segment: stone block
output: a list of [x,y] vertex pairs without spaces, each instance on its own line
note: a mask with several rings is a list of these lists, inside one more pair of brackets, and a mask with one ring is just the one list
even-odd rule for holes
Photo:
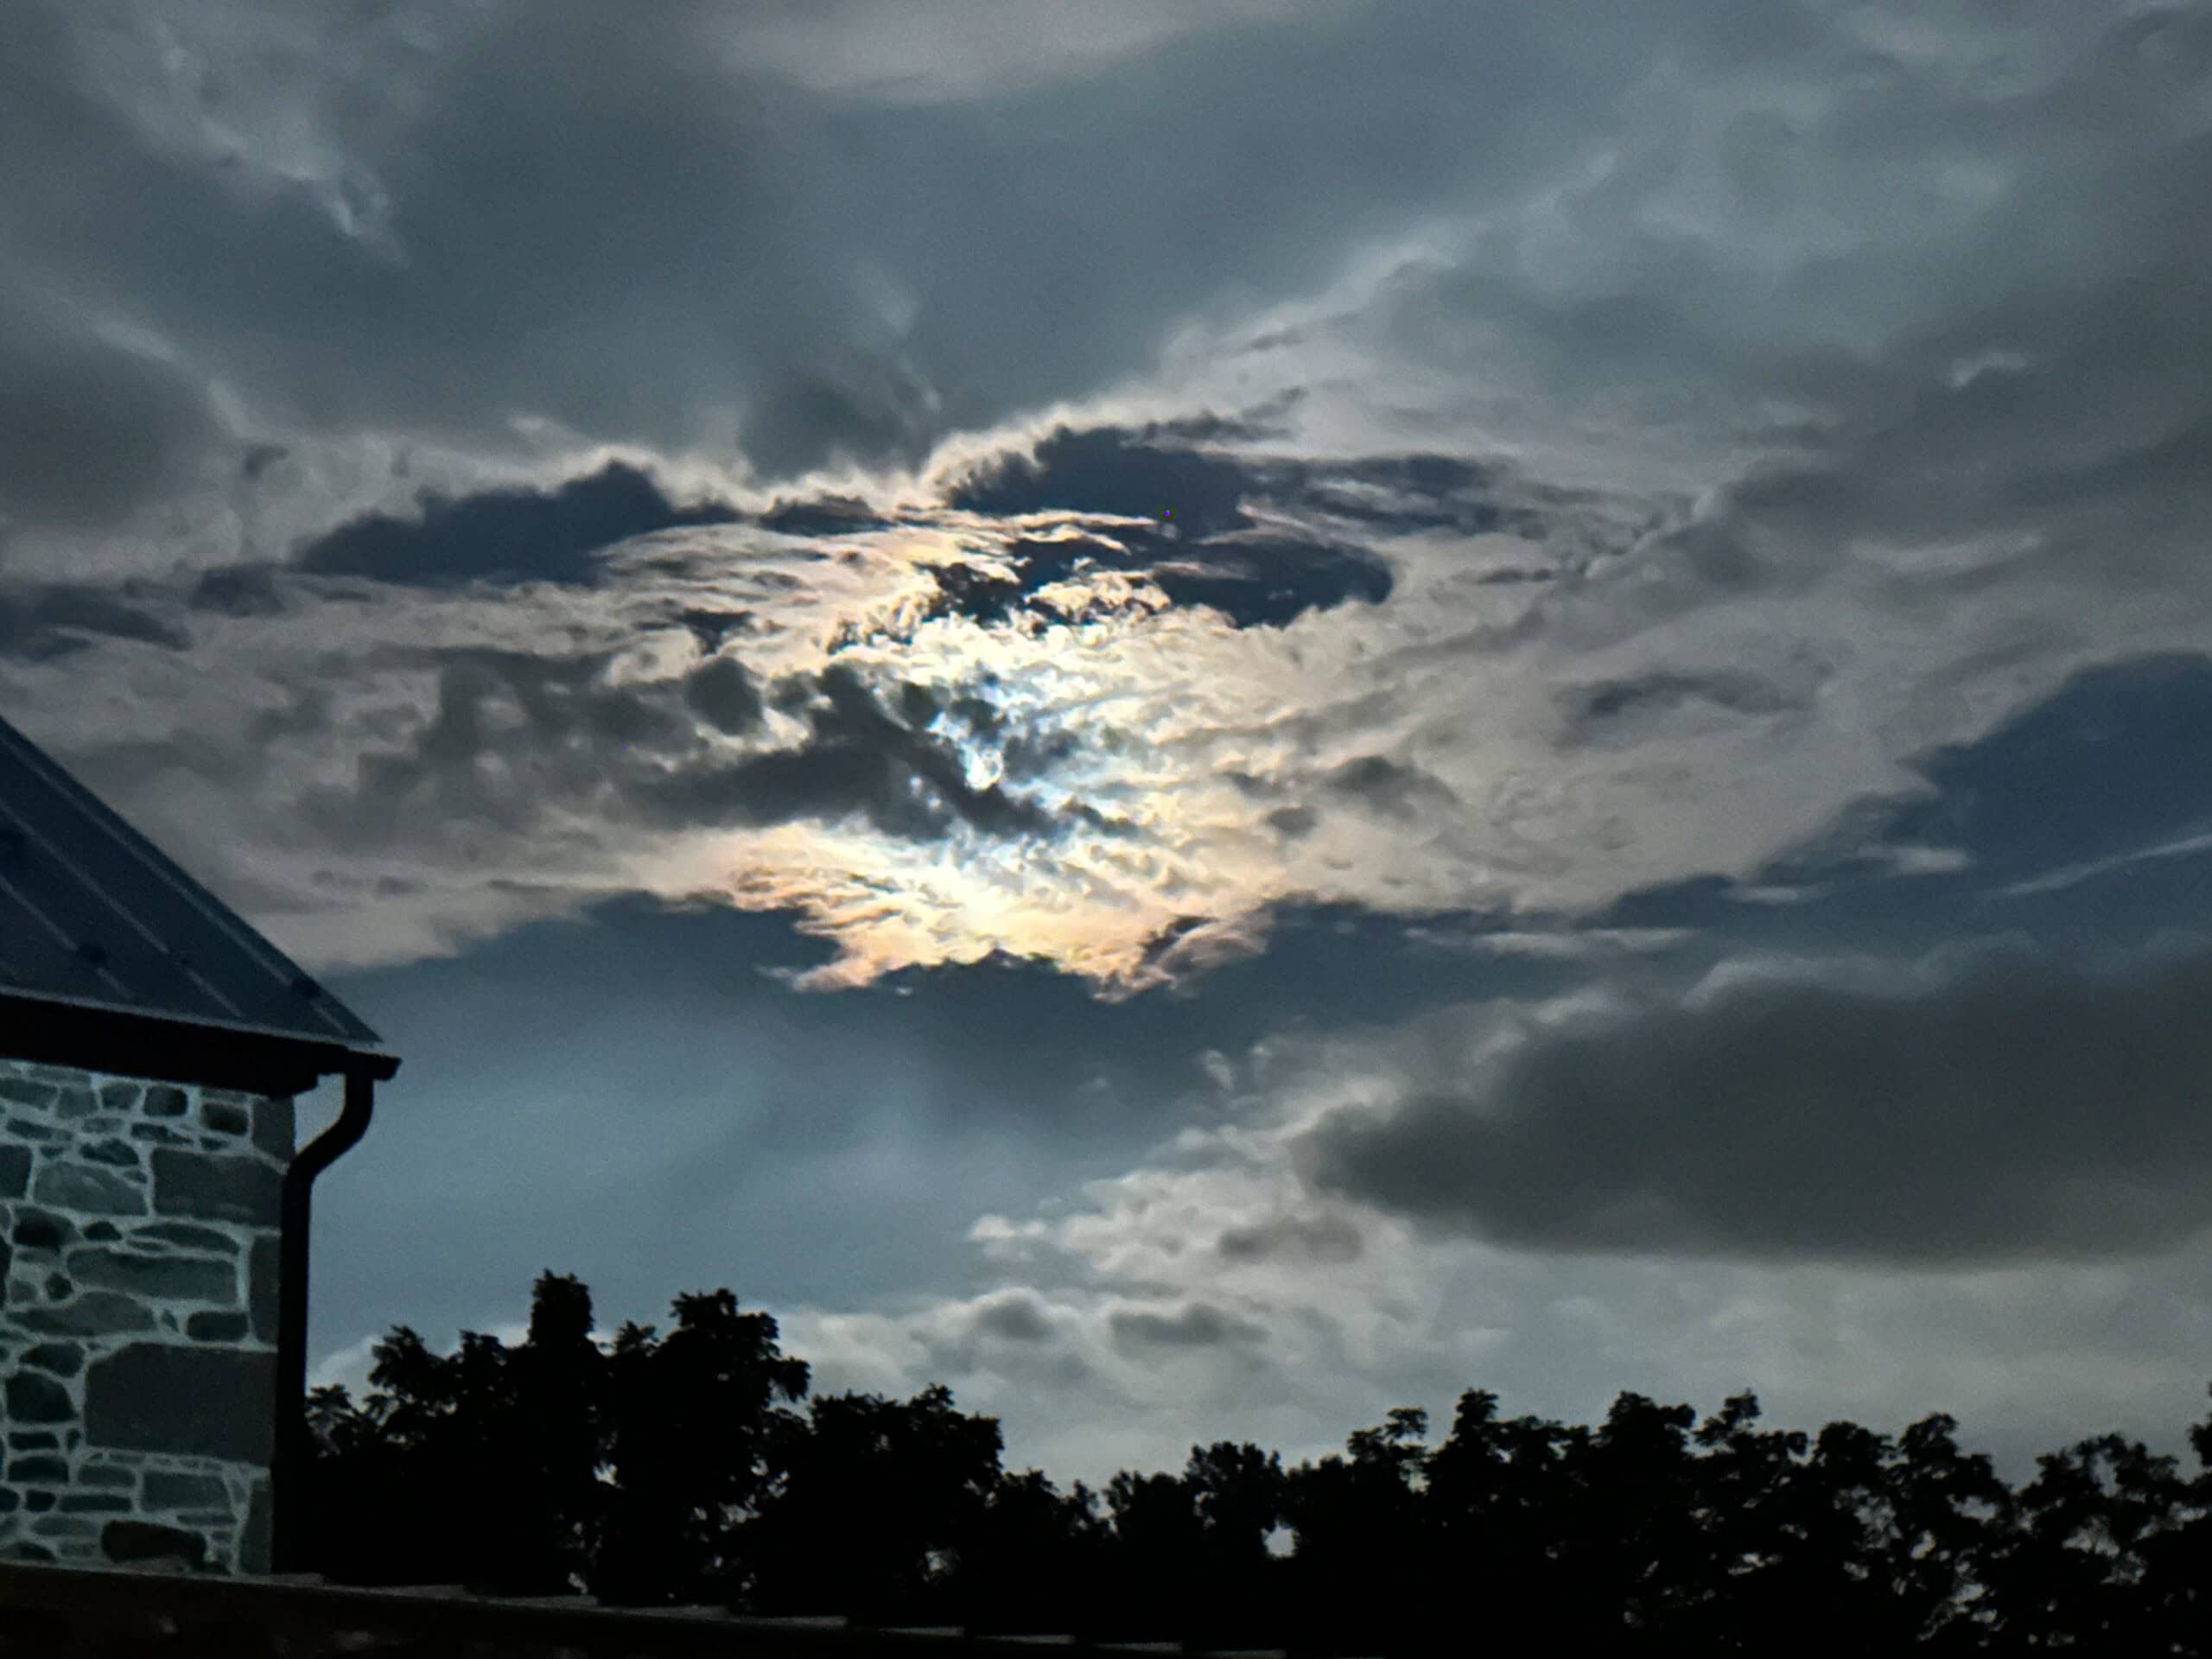
[[100,1104],[110,1111],[127,1112],[138,1103],[140,1094],[139,1085],[125,1081],[111,1081],[101,1085],[98,1092]]
[[0,1486],[0,1515],[10,1515],[21,1508],[22,1496],[10,1487]]
[[58,1507],[59,1512],[66,1514],[128,1514],[133,1508],[132,1499],[123,1493],[111,1491],[79,1491],[64,1495],[60,1499]]
[[23,1366],[65,1377],[74,1377],[81,1370],[86,1351],[79,1344],[68,1342],[45,1342],[33,1345],[22,1355],[20,1363]]
[[227,1511],[231,1498],[225,1482],[211,1475],[149,1470],[145,1475],[141,1498],[144,1508],[150,1510],[176,1510],[204,1508]]
[[27,1191],[32,1161],[29,1149],[22,1146],[0,1144],[0,1198],[15,1199],[22,1198]]
[[59,1455],[41,1453],[16,1458],[7,1465],[6,1478],[12,1482],[45,1482],[60,1484],[67,1483],[68,1471],[67,1460]]
[[35,1210],[27,1209],[18,1213],[11,1234],[12,1241],[17,1248],[32,1250],[55,1251],[75,1240],[77,1234],[73,1224],[66,1217]]
[[48,1450],[59,1448],[60,1439],[54,1432],[48,1430],[11,1431],[7,1437],[7,1445],[13,1450]]
[[257,1099],[252,1108],[252,1143],[262,1152],[280,1160],[289,1160],[296,1145],[296,1118],[294,1101],[286,1096]]
[[19,1077],[0,1077],[0,1101],[35,1108],[47,1107],[55,1100],[60,1091],[56,1084],[32,1081]]
[[101,1549],[107,1560],[117,1564],[141,1564],[169,1560],[178,1560],[196,1570],[206,1561],[206,1543],[199,1535],[179,1529],[131,1520],[118,1520],[107,1522],[100,1533]]
[[75,1483],[79,1488],[96,1488],[106,1490],[131,1489],[137,1484],[138,1471],[128,1465],[93,1462],[80,1467],[76,1473]]
[[200,1301],[236,1302],[237,1274],[233,1262],[151,1254],[101,1248],[79,1248],[67,1257],[67,1268],[81,1285],[164,1299]]
[[86,1372],[85,1422],[89,1442],[96,1446],[207,1457],[263,1465],[270,1460],[274,1417],[275,1361],[273,1354],[139,1342],[95,1360]]
[[4,1390],[8,1415],[12,1421],[26,1424],[68,1422],[77,1414],[68,1389],[53,1377],[20,1370],[6,1379]]
[[86,1239],[95,1242],[111,1242],[119,1239],[122,1236],[119,1229],[111,1222],[101,1220],[90,1223],[84,1230],[84,1235]]
[[80,1147],[79,1155],[88,1161],[123,1167],[137,1167],[140,1161],[138,1151],[130,1141],[119,1138],[111,1137]]
[[145,1088],[141,1109],[148,1117],[181,1117],[187,1111],[188,1099],[184,1090],[171,1085],[156,1084]]
[[251,1243],[248,1268],[248,1298],[253,1335],[260,1343],[276,1343],[279,1322],[282,1259],[280,1236],[271,1231],[257,1236]]
[[149,1213],[145,1194],[110,1169],[67,1163],[48,1163],[38,1171],[31,1195],[41,1205],[80,1213],[138,1217]]
[[232,1343],[243,1341],[249,1334],[249,1319],[245,1313],[224,1311],[194,1313],[185,1320],[185,1335],[195,1341]]
[[58,1117],[65,1121],[79,1120],[91,1116],[96,1109],[95,1098],[90,1088],[79,1084],[72,1084],[62,1087],[52,1108]]
[[252,1225],[275,1225],[278,1218],[281,1173],[256,1158],[228,1155],[216,1156],[157,1147],[152,1154],[156,1208],[163,1216],[233,1221]]
[[170,1145],[183,1146],[191,1144],[190,1137],[166,1125],[158,1123],[140,1122],[133,1125],[130,1132],[132,1139]]
[[75,1336],[99,1336],[143,1332],[154,1327],[152,1314],[143,1304],[126,1295],[107,1291],[91,1291],[60,1306],[29,1309],[16,1316],[16,1322],[24,1331],[41,1334]]
[[200,1110],[200,1122],[209,1129],[221,1135],[244,1135],[250,1128],[250,1116],[243,1106],[226,1101],[203,1099]]
[[66,1132],[52,1126],[25,1118],[10,1116],[0,1128],[0,1132],[15,1140],[29,1142],[58,1142],[67,1138]]
[[134,1228],[130,1236],[133,1242],[148,1241],[194,1250],[236,1255],[239,1247],[234,1236],[211,1228],[188,1223],[162,1221]]
[[42,1516],[31,1524],[31,1530],[41,1537],[60,1540],[98,1537],[101,1523],[79,1516],[56,1513]]

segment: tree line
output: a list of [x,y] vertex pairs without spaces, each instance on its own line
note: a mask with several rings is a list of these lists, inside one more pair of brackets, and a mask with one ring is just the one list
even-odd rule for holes
[[1494,1394],[1464,1392],[1440,1440],[1411,1407],[1349,1435],[1344,1452],[1285,1468],[1279,1453],[1227,1440],[1193,1448],[1180,1472],[1118,1472],[1102,1491],[1004,1467],[997,1420],[960,1411],[942,1385],[899,1401],[862,1393],[808,1396],[809,1367],[781,1351],[777,1322],[722,1290],[676,1298],[667,1330],[626,1322],[602,1345],[582,1282],[548,1273],[535,1284],[526,1338],[513,1347],[477,1332],[442,1356],[401,1325],[378,1343],[365,1400],[334,1386],[312,1392],[313,1569],[344,1583],[458,1583],[510,1595],[587,1591],[618,1605],[716,1605],[762,1614],[842,1613],[861,1620],[1349,1655],[1424,1655],[1565,1641],[1599,1654],[1779,1653],[1807,1643],[2004,1655],[2072,1647],[2104,1655],[2212,1654],[2212,1421],[2190,1430],[2197,1471],[2112,1433],[2050,1452],[2017,1490],[1958,1443],[1953,1418],[1932,1414],[1892,1436],[1839,1421],[1814,1433],[1763,1427],[1756,1395],[1739,1393],[1711,1415],[1624,1391],[1597,1426],[1500,1415]]

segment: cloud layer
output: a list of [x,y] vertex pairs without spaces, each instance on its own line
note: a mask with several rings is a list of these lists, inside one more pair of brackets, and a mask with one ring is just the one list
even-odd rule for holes
[[[899,1099],[861,1125],[786,1076],[803,1113],[653,1071],[668,1128],[622,1155],[672,1160],[632,1262],[727,1261],[732,1198],[835,1188],[856,1223],[843,1293],[756,1238],[826,1376],[971,1378],[984,1408],[1057,1391],[1094,1413],[1093,1461],[1232,1407],[1291,1447],[1482,1368],[1565,1410],[1644,1363],[1711,1398],[1764,1370],[1808,1410],[1960,1389],[2016,1422],[2196,1394],[2201,938],[2212,804],[2203,789],[2212,364],[2200,337],[2212,164],[2212,6],[1599,0],[1167,0],[601,5],[30,0],[0,9],[0,632],[3,709],[319,971],[369,965],[448,990],[639,896],[732,930],[685,963],[846,995],[852,1024],[747,1003],[733,1072],[802,1028],[856,1095],[917,1074],[1010,1126],[932,1162]],[[516,969],[560,1052],[592,998]],[[567,1097],[445,1073],[446,1103]],[[683,1054],[729,1008],[709,998],[681,1029],[620,1006]],[[446,1170],[393,1173],[428,1237]],[[2010,937],[2012,957],[1926,966],[1942,947]],[[923,1010],[963,1035],[957,1054],[883,1008]],[[989,1173],[960,1216],[918,1191]],[[612,1188],[534,1168],[579,1211]],[[1064,1080],[1034,1033],[1084,1033]]]
[[1747,976],[1702,996],[1525,1030],[1470,1054],[1467,1075],[1421,1085],[1381,1114],[1348,1113],[1318,1128],[1301,1149],[1319,1186],[1510,1246],[1533,1249],[1910,1264],[2145,1253],[2179,1244],[2212,1224],[2203,1175],[2212,1157],[2212,1046],[2191,1013],[2212,990],[2212,962],[2194,958],[2126,980],[2083,980],[2020,958],[1979,967],[1936,988],[1908,983],[1885,991]]

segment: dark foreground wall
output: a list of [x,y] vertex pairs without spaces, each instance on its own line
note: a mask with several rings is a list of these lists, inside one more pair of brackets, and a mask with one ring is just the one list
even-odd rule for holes
[[279,1192],[294,1138],[292,1102],[0,1059],[0,1558],[90,1565],[179,1557],[222,1571],[265,1572],[277,1323]]

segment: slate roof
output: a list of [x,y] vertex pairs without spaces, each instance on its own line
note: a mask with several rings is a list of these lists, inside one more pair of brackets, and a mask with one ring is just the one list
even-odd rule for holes
[[108,1012],[198,1029],[214,1039],[226,1033],[388,1060],[388,1051],[372,1029],[9,724],[0,720],[0,1002],[50,1004],[55,1014]]

